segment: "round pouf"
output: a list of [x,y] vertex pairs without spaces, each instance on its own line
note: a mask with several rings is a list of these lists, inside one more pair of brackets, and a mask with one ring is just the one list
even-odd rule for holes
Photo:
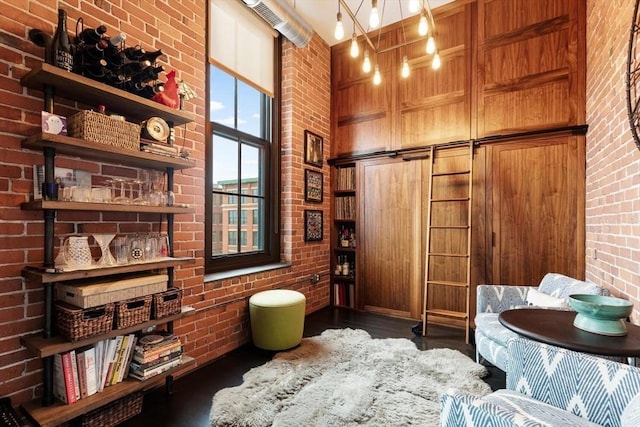
[[289,349],[298,345],[301,341],[303,335],[306,297],[301,293],[291,290],[269,290],[257,293],[250,297],[249,304],[250,322],[253,342],[256,347],[266,350],[278,351]]

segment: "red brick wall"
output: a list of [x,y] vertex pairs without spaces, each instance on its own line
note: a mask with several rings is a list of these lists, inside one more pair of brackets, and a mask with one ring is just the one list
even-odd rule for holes
[[586,279],[609,287],[614,295],[629,299],[635,304],[633,322],[640,324],[640,154],[629,129],[626,106],[625,79],[629,33],[635,1],[631,0],[587,0],[587,122],[589,126],[587,138],[586,193]]
[[[41,286],[24,280],[20,272],[26,265],[40,265],[43,259],[43,213],[20,210],[20,203],[28,200],[32,185],[32,164],[42,163],[42,153],[21,149],[20,140],[39,131],[40,110],[43,106],[41,93],[24,89],[18,81],[43,55],[43,51],[27,39],[28,29],[39,28],[52,35],[55,28],[58,6],[69,13],[68,27],[73,30],[77,18],[82,16],[86,26],[108,25],[109,35],[121,30],[127,33],[129,45],[138,43],[148,50],[162,48],[170,60],[165,65],[195,89],[198,98],[186,102],[185,108],[196,114],[196,122],[177,128],[177,142],[185,147],[196,162],[196,168],[176,172],[175,181],[179,201],[195,206],[196,214],[176,216],[175,251],[177,256],[196,256],[196,266],[176,270],[176,283],[185,290],[185,303],[196,308],[196,314],[176,323],[176,331],[182,335],[187,352],[203,364],[249,341],[247,302],[249,296],[262,289],[287,288],[299,290],[307,295],[307,313],[328,305],[329,233],[329,167],[324,165],[325,191],[323,204],[304,203],[303,133],[306,128],[324,137],[324,151],[329,154],[329,119],[330,97],[329,47],[316,36],[307,48],[298,49],[288,42],[284,42],[282,157],[282,222],[283,260],[290,262],[290,267],[206,283],[203,267],[204,239],[204,185],[206,77],[205,33],[206,1],[195,0],[155,1],[149,0],[141,3],[149,6],[139,7],[137,2],[28,0],[0,0],[0,154],[0,315],[0,396],[11,396],[16,403],[37,397],[41,391],[41,362],[19,344],[20,335],[40,332],[43,325],[43,291]],[[80,213],[58,213],[56,231],[62,233],[80,232],[74,225],[83,223],[82,232],[103,231],[126,233],[158,229],[158,215],[148,215]],[[131,168],[57,156],[57,166],[89,170],[96,177],[103,175],[134,177],[140,172]],[[325,213],[325,239],[321,242],[305,243],[302,220],[304,208],[322,209]],[[66,101],[56,105],[55,112],[66,115],[74,111],[75,105]],[[312,286],[308,278],[315,273],[322,274],[320,283]]]

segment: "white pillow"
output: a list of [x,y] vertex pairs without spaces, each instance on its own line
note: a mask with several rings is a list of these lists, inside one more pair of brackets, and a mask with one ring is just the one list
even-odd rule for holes
[[540,292],[535,289],[529,289],[527,294],[526,301],[527,305],[529,305],[546,308],[567,308],[568,306],[567,302],[563,299],[554,297],[544,293]]

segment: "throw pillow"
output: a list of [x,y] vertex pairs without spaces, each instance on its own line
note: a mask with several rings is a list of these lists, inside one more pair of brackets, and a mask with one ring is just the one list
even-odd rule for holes
[[624,410],[621,416],[621,427],[633,427],[640,426],[640,394],[638,394],[630,401]]
[[535,289],[529,289],[527,294],[526,303],[529,305],[546,308],[564,308],[569,307],[567,303],[564,299],[558,298],[542,293]]

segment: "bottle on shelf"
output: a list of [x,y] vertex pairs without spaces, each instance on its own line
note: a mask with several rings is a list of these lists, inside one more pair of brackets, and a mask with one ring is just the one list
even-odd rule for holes
[[142,55],[139,59],[142,60],[148,60],[152,63],[155,63],[158,59],[159,57],[163,55],[162,49],[158,49],[158,50],[151,52],[147,52]]
[[101,25],[95,28],[87,28],[83,30],[76,36],[75,41],[75,45],[90,44],[95,44],[99,42],[107,31],[107,27],[105,25]]
[[52,40],[52,52],[54,64],[53,65],[71,72],[73,69],[73,58],[72,47],[69,35],[67,31],[67,12],[63,9],[58,9],[58,23],[56,31]]
[[144,57],[146,53],[145,49],[139,46],[134,46],[132,47],[128,47],[122,50],[122,52],[127,59],[131,61],[138,61],[146,59],[148,58],[144,58]]
[[120,67],[124,61],[122,53],[121,55],[122,46],[126,39],[126,33],[120,32],[112,37],[105,38],[107,42],[107,47],[105,50],[105,58],[109,63],[110,68]]

